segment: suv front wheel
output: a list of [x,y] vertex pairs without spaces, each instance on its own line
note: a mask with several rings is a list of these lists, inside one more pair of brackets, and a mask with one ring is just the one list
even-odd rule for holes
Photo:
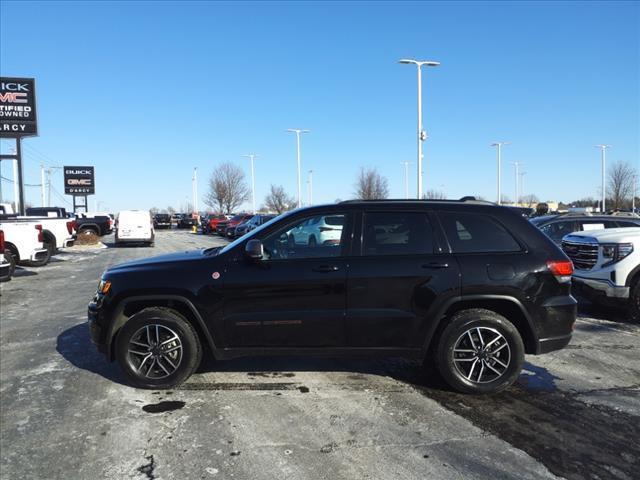
[[457,312],[443,331],[439,339],[436,354],[436,361],[439,371],[446,382],[457,391],[464,393],[478,394],[495,393],[503,390],[513,384],[520,374],[524,358],[524,347],[522,339],[516,327],[504,317],[492,311],[483,309],[471,309]]
[[187,379],[201,363],[202,351],[199,339],[191,324],[180,313],[166,308],[154,307],[145,309],[129,318],[118,334],[116,341],[116,358],[122,370],[132,385],[139,388],[162,389],[173,388]]

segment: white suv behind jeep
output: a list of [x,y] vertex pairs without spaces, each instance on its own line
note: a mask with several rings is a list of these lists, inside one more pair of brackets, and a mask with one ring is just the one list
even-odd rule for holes
[[562,248],[572,261],[575,269],[572,277],[574,290],[596,303],[614,305],[624,305],[630,313],[630,317],[635,320],[640,320],[640,228],[630,227],[578,232],[567,235],[562,239]]

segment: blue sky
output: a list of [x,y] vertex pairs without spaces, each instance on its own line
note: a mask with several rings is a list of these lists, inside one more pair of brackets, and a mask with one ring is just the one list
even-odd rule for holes
[[[0,74],[37,78],[39,136],[25,139],[25,181],[37,185],[41,160],[50,165],[95,165],[97,194],[89,201],[111,211],[129,208],[178,207],[191,197],[192,167],[198,167],[201,196],[214,166],[226,161],[237,163],[249,174],[249,162],[241,155],[256,152],[256,198],[261,203],[271,183],[280,184],[292,195],[296,190],[295,138],[284,129],[298,127],[312,130],[302,141],[303,172],[314,169],[314,202],[351,198],[358,168],[372,165],[388,178],[393,198],[404,196],[402,161],[412,161],[411,190],[415,195],[416,67],[396,64],[403,57],[438,60],[443,64],[424,75],[424,119],[429,138],[425,144],[425,188],[441,189],[451,198],[476,193],[494,201],[496,188],[495,150],[488,145],[498,139],[513,143],[504,149],[503,193],[514,197],[514,161],[524,162],[525,193],[534,193],[543,200],[568,200],[597,195],[600,179],[598,143],[613,144],[607,159],[640,163],[640,6],[631,2],[474,2],[444,3],[360,2],[348,3],[68,2],[2,2],[0,9]],[[27,201],[40,205],[39,188],[27,187]],[[61,172],[53,175],[55,190],[63,191]],[[12,177],[10,162],[2,162],[2,176]],[[3,196],[11,198],[11,184],[3,182]],[[54,194],[53,203],[62,204],[62,199]]]

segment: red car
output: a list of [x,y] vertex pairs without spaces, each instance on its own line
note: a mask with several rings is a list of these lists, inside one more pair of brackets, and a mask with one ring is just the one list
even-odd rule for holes
[[206,233],[213,233],[215,232],[219,222],[228,220],[226,216],[221,214],[217,215],[213,214],[208,217]]

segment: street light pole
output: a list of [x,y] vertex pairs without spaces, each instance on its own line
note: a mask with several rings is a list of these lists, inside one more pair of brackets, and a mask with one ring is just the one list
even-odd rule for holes
[[301,186],[301,166],[300,143],[300,133],[309,133],[311,130],[299,129],[287,129],[288,132],[293,132],[296,134],[297,156],[297,205],[299,209],[302,205]]
[[601,183],[602,198],[601,201],[601,213],[604,213],[606,210],[605,201],[606,203],[606,189],[605,185],[606,169],[606,155],[605,150],[611,147],[611,145],[600,144],[594,146],[601,149],[601,170],[602,168],[601,176],[602,174]]
[[519,173],[520,177],[520,197],[524,197],[524,185],[525,175],[528,173],[525,171]]
[[421,200],[423,189],[423,151],[422,142],[427,139],[427,133],[423,130],[422,107],[422,78],[421,67],[424,65],[432,67],[440,66],[440,62],[432,61],[420,61],[412,59],[401,59],[398,63],[405,64],[413,64],[417,66],[418,96],[418,129],[417,133],[418,153],[418,164],[417,169],[418,173],[417,188],[417,198]]
[[515,167],[515,206],[518,206],[520,202],[519,201],[519,166],[523,164],[520,162],[512,162],[512,163]]
[[199,210],[198,207],[198,199],[197,178],[197,167],[194,167],[194,170],[192,179],[192,183],[193,205],[193,212],[197,214]]
[[41,206],[45,208],[45,171],[44,166],[41,162],[40,168],[41,166]]
[[251,169],[252,194],[252,211],[255,215],[256,212],[255,191],[255,183],[254,162],[255,158],[259,156],[256,154],[246,154],[242,156],[250,159]]
[[497,201],[498,205],[501,205],[501,164],[502,166],[501,157],[501,150],[502,146],[511,144],[508,142],[495,142],[490,145],[497,147]]

